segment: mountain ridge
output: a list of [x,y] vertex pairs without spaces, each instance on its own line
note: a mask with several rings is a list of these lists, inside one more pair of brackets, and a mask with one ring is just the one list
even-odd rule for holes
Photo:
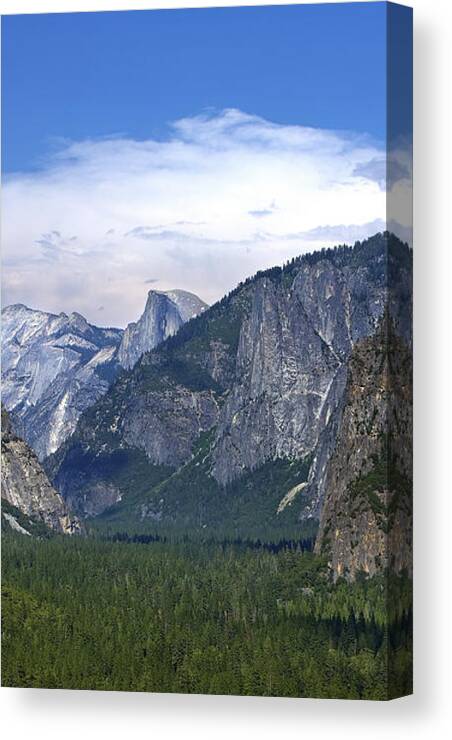
[[[175,302],[162,293],[150,290],[145,310],[141,318],[145,324],[144,330],[138,329],[139,339],[132,358],[123,341],[137,324],[129,324],[126,330],[109,327],[98,327],[91,324],[78,312],[56,314],[28,307],[20,303],[5,307],[2,311],[2,374],[3,402],[13,416],[15,424],[23,437],[33,448],[41,460],[55,451],[74,430],[80,414],[100,398],[120,372],[122,364],[133,365],[142,353],[162,341],[164,334],[152,330],[158,322],[168,325],[168,315],[171,311],[175,322],[170,328],[174,332],[183,322],[182,316],[190,315],[206,306],[201,300],[185,291],[169,291],[181,304],[181,314]],[[164,304],[157,317],[151,304],[154,299]]]
[[[177,525],[202,528],[215,518],[215,500],[220,501],[225,523],[232,523],[231,512],[235,506],[237,527],[242,513],[235,503],[257,495],[269,496],[260,470],[269,465],[274,480],[287,481],[286,488],[277,488],[279,497],[262,515],[265,526],[287,519],[290,525],[306,526],[320,517],[324,498],[328,464],[335,447],[344,409],[349,358],[356,343],[375,333],[386,309],[393,315],[395,332],[409,345],[411,333],[411,308],[412,250],[386,231],[352,247],[344,246],[299,257],[285,265],[260,272],[245,281],[198,317],[189,321],[155,349],[144,354],[132,370],[121,375],[103,399],[83,415],[72,438],[46,464],[56,485],[83,517],[87,500],[99,498],[98,514],[112,506],[125,508],[132,495],[125,466],[119,476],[111,464],[121,456],[140,455],[144,478],[139,500],[133,505],[137,522],[148,518],[151,526]],[[191,514],[181,504],[179,517],[174,493],[180,470],[188,470],[178,489],[191,503]],[[286,463],[301,464],[309,458],[309,470],[290,479],[283,470]],[[202,504],[202,486],[217,491],[208,507]],[[210,440],[197,463],[198,442],[208,431]],[[146,487],[146,476],[165,475],[161,467],[168,469],[167,476]],[[205,468],[205,477],[199,480],[194,473],[198,462]],[[85,480],[75,479],[79,464],[85,465]],[[288,502],[278,515],[278,508],[290,492]],[[108,488],[104,507],[101,497]]]

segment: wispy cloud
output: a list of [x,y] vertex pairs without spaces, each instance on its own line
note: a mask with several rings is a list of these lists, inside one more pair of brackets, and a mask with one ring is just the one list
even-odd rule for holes
[[[63,141],[59,150],[49,157],[41,171],[11,176],[5,183],[3,201],[4,301],[19,301],[56,311],[77,309],[95,321],[99,304],[104,306],[103,319],[107,324],[122,324],[140,315],[146,292],[143,275],[152,274],[162,290],[184,287],[211,303],[247,275],[319,245],[318,240],[336,240],[338,235],[364,226],[329,227],[325,224],[371,224],[385,218],[385,193],[380,171],[385,152],[367,137],[296,126],[279,125],[234,109],[184,119],[171,124],[167,140],[136,141],[121,136],[72,142]],[[256,232],[256,221],[266,228]]]
[[264,218],[264,217],[272,215],[273,211],[272,209],[262,209],[260,210],[252,210],[248,211],[249,215],[250,215],[256,218]]

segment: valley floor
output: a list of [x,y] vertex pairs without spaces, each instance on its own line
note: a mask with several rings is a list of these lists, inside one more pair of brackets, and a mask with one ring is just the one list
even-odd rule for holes
[[[40,540],[10,532],[3,535],[2,619],[3,623],[2,678],[3,686],[306,697],[385,699],[411,693],[411,584],[406,578],[362,578],[352,585],[342,581],[334,585],[328,579],[324,560],[300,549],[258,547],[210,541],[153,542],[107,541],[97,538],[54,537]],[[388,615],[388,596],[393,607]]]

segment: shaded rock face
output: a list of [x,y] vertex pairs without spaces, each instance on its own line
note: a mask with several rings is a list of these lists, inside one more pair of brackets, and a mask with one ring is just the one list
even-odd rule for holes
[[13,415],[16,427],[41,460],[56,450],[73,431],[82,412],[96,401],[105,393],[117,371],[116,351],[123,332],[118,329],[105,329],[92,326],[80,315],[75,313],[55,315],[30,309],[20,304],[7,307],[2,311],[2,399],[5,406]]
[[[71,446],[78,445],[91,454],[113,454],[116,449],[135,448],[144,450],[150,463],[175,468],[189,461],[201,433],[211,428],[212,441],[208,449],[209,474],[221,487],[225,488],[245,473],[273,460],[312,460],[308,480],[297,496],[304,499],[303,517],[318,518],[322,507],[328,467],[342,423],[349,363],[354,348],[360,341],[376,332],[388,303],[397,317],[397,333],[408,340],[411,322],[410,304],[405,301],[411,290],[411,254],[408,248],[387,234],[373,237],[364,243],[299,258],[282,269],[275,268],[256,275],[198,317],[181,327],[177,333],[151,352],[144,355],[131,371],[123,375],[99,403],[83,417],[73,437],[48,464],[55,481],[65,479],[64,497],[79,495],[71,490]],[[392,269],[397,279],[397,289],[388,294],[388,272]]]
[[385,315],[376,334],[355,344],[349,364],[343,411],[334,451],[327,465],[324,497],[315,551],[327,555],[335,578],[342,577],[353,579],[359,571],[372,575],[386,567],[397,573],[405,570],[411,575],[412,565],[412,356],[410,347],[395,333],[392,321]]
[[176,467],[184,463],[191,455],[193,442],[201,433],[210,429],[216,422],[218,415],[218,403],[214,393],[207,391],[197,393],[181,387],[176,392],[169,390],[167,394],[150,392],[137,400],[133,407],[133,412],[124,417],[123,430],[123,439],[127,445],[144,450],[148,458],[155,464]]
[[[52,530],[67,534],[72,534],[80,531],[80,523],[77,517],[71,514],[65,502],[52,486],[49,481],[35,454],[25,442],[14,434],[8,414],[2,406],[1,425],[1,497],[28,517],[42,522]],[[16,530],[21,531],[20,525],[13,523],[14,516],[9,515],[10,523]]]
[[150,290],[144,313],[137,323],[129,324],[125,331],[92,326],[78,313],[56,315],[31,309],[20,304],[7,307],[2,311],[2,390],[3,403],[12,414],[17,428],[41,460],[53,453],[73,432],[82,413],[104,395],[122,367],[131,368],[142,355],[176,332],[183,323],[204,310],[206,306],[198,297],[185,291],[174,290],[165,294]]
[[174,335],[183,323],[205,310],[206,304],[193,294],[180,290],[162,292],[150,290],[148,296],[145,309],[138,322],[129,324],[125,330],[118,351],[118,361],[122,367],[128,369],[132,368],[143,354],[152,349],[170,336]]
[[201,434],[215,425],[219,410],[218,394],[210,387],[197,389],[178,384],[171,378],[165,376],[163,368],[142,362],[129,375],[119,378],[111,393],[81,417],[76,432],[57,452],[46,460],[46,469],[58,489],[81,516],[96,515],[120,500],[127,491],[122,490],[121,486],[112,481],[110,472],[118,453],[126,453],[131,450],[143,451],[150,463],[172,469],[181,465],[190,458],[193,444]]

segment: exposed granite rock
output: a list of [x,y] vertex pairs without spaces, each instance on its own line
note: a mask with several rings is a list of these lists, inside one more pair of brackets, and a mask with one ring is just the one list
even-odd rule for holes
[[390,266],[398,281],[398,291],[392,294],[394,314],[399,317],[401,335],[408,338],[411,323],[410,304],[404,300],[410,289],[411,271],[407,254],[399,255],[400,243],[380,235],[346,253],[342,259],[320,254],[315,261],[302,261],[292,282],[265,277],[256,280],[253,287],[251,310],[242,323],[236,359],[236,374],[232,388],[221,411],[217,429],[213,475],[224,486],[243,472],[276,458],[301,459],[315,452],[309,485],[303,495],[310,501],[306,515],[317,516],[323,492],[325,464],[332,450],[341,413],[347,365],[354,344],[362,338],[374,333],[388,302],[388,278]]
[[204,312],[208,307],[208,305],[196,295],[187,291],[179,289],[173,289],[166,291],[154,291],[159,294],[164,295],[176,305],[183,323],[184,323]]
[[170,336],[174,335],[183,323],[204,311],[207,305],[196,296],[185,291],[178,290],[163,292],[151,290],[148,294],[146,305],[143,314],[137,322],[129,324],[125,330],[118,351],[118,360],[122,367],[129,369],[133,367],[142,355],[155,347]]
[[[305,500],[304,516],[318,518],[323,499],[328,461],[334,449],[342,418],[348,365],[355,343],[375,333],[388,303],[397,318],[397,333],[408,340],[411,323],[410,301],[412,261],[410,249],[391,235],[381,233],[361,244],[303,256],[282,268],[274,268],[252,277],[219,302],[180,328],[177,334],[143,357],[131,371],[123,374],[102,400],[83,416],[73,437],[49,463],[53,479],[65,481],[64,495],[69,496],[72,483],[71,447],[79,445],[94,455],[113,454],[116,449],[143,449],[150,463],[175,468],[189,461],[200,434],[212,427],[213,441],[208,453],[210,474],[223,489],[249,471],[273,460],[312,460],[308,481],[298,496]],[[391,272],[397,281],[397,290],[388,293],[388,276]]]
[[327,465],[324,499],[315,550],[327,554],[335,578],[341,576],[352,579],[360,570],[370,575],[389,567],[395,574],[405,570],[411,574],[412,540],[412,349],[395,333],[392,321],[385,314],[376,333],[370,337],[360,340],[354,347],[349,364],[343,412],[334,452]]
[[12,514],[3,510],[2,507],[2,525],[5,521],[12,530],[13,530],[27,536],[31,536],[30,532],[22,526]]
[[[340,376],[340,368],[343,361],[321,336],[315,320],[307,313],[300,298],[303,293],[303,271],[296,276],[290,291],[282,283],[276,284],[266,277],[258,281],[254,287],[251,312],[242,325],[236,362],[236,380],[220,414],[215,445],[213,475],[223,486],[240,475],[243,470],[257,467],[267,460],[277,458],[303,458],[313,450],[326,417],[336,406],[336,384]],[[321,278],[321,266],[316,266],[316,270]],[[346,357],[348,347],[343,350]]]
[[201,433],[211,428],[216,422],[218,415],[218,403],[212,391],[195,392],[182,387],[169,389],[162,393],[150,392],[138,398],[131,411],[123,419],[123,439],[127,445],[144,450],[149,459],[156,464],[178,466],[187,460],[191,455],[193,440],[198,438]]
[[145,453],[150,464],[158,468],[165,466],[168,472],[190,458],[193,444],[203,432],[211,428],[217,421],[219,409],[218,393],[209,382],[204,388],[198,381],[193,388],[180,383],[164,362],[156,362],[162,358],[151,355],[140,361],[131,373],[120,377],[111,392],[82,416],[75,433],[55,454],[45,460],[46,470],[60,492],[76,511],[84,516],[95,515],[119,501],[126,492],[116,480],[116,459],[119,453],[138,451]]
[[2,377],[3,403],[13,416],[17,430],[35,451],[41,460],[55,452],[74,430],[82,413],[104,395],[122,367],[131,368],[142,355],[176,332],[184,322],[205,310],[206,304],[193,294],[179,290],[166,292],[150,291],[143,314],[137,323],[129,324],[125,331],[119,329],[101,328],[91,325],[78,313],[56,315],[28,308],[20,304],[9,306],[2,310]]
[[202,353],[196,352],[193,356],[193,361],[201,366],[217,384],[223,388],[228,388],[234,381],[236,370],[236,357],[235,352],[231,352],[231,346],[221,341],[210,340],[207,350]]
[[116,350],[123,332],[118,329],[105,329],[92,326],[80,314],[74,313],[69,316],[65,314],[56,315],[31,309],[19,304],[6,307],[2,312],[2,399],[5,406],[11,413],[17,430],[33,449],[41,460],[56,449],[74,430],[81,413],[105,393],[117,371]]
[[[50,529],[67,534],[72,534],[80,531],[80,523],[76,516],[71,514],[66,504],[50,483],[35,454],[25,442],[14,434],[8,414],[2,406],[1,419],[1,497],[28,517],[44,522]],[[14,518],[9,513],[11,526],[20,531],[20,525],[11,523]]]

